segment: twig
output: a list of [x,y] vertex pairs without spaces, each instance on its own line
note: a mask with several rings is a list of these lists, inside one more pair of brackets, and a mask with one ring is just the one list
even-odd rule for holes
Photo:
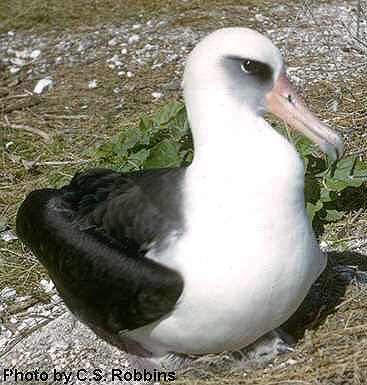
[[37,162],[36,161],[34,165],[41,166],[60,166],[76,164],[80,164],[92,162],[94,160],[90,159],[86,160],[87,159],[80,159],[82,160],[70,161],[51,161]]
[[344,156],[347,157],[356,156],[361,155],[367,152],[367,148],[365,148],[363,149],[358,151],[352,152]]
[[36,166],[61,166],[79,164],[88,163],[94,161],[92,160],[87,160],[83,159],[74,161],[44,161],[42,162],[38,160],[42,157],[40,155],[34,160],[18,159],[18,163],[20,161],[27,171],[31,169]]
[[32,96],[28,93],[24,93],[26,94],[12,95],[7,97],[6,100],[15,99],[20,99],[22,98]]
[[51,317],[40,314],[35,313],[31,313],[27,312],[26,314],[22,315],[18,315],[19,319],[25,318],[30,319],[28,318],[39,319],[54,320]]
[[361,9],[361,2],[360,0],[358,1],[357,10],[357,30],[356,32],[357,38],[359,41],[360,29],[360,25]]
[[[331,246],[334,246],[336,244],[349,241],[365,239],[365,236],[354,236],[352,237],[344,238],[336,240],[331,242]],[[359,214],[358,212],[357,214]]]
[[[364,49],[367,48],[367,44],[361,40],[359,39],[358,34],[359,33],[358,30],[356,35],[353,35],[353,33],[349,27],[348,27],[342,20],[341,23],[343,26],[348,32],[352,38],[353,39],[363,47]],[[357,27],[359,26],[359,22],[358,21]]]
[[357,219],[363,211],[364,209],[365,208],[360,208],[357,212],[352,218],[349,222],[349,224],[353,224]]
[[3,108],[2,111],[4,113],[8,113],[14,111],[19,110],[39,104],[41,101],[42,100],[38,97],[34,97],[34,96],[29,99],[30,100],[20,102]]
[[22,333],[22,334],[17,336],[14,341],[7,346],[0,354],[0,358],[4,356],[14,348],[17,344],[30,335],[34,332],[40,329],[48,324],[52,320],[45,320],[37,325],[23,332]]
[[[347,299],[335,307],[335,310],[337,310],[353,301],[357,299],[359,295],[359,293],[357,294],[356,295],[352,297]],[[344,329],[348,329],[346,326]]]
[[43,117],[55,119],[86,119],[90,117],[87,115],[73,115],[75,116],[69,115],[60,115],[44,114]]
[[23,258],[23,255],[20,254],[9,249],[3,248],[2,249],[1,247],[0,252],[6,252],[14,255],[18,257]]
[[22,129],[26,131],[39,136],[43,138],[47,144],[51,144],[53,142],[53,138],[52,134],[49,134],[37,128],[34,128],[27,125],[22,125],[14,124],[10,123],[6,115],[5,117],[5,122],[1,122],[0,124],[2,124],[6,127],[8,127],[14,129]]
[[4,310],[5,311],[0,312],[0,318],[4,317],[5,315],[14,314],[18,313],[29,308],[33,306],[39,302],[39,300],[34,298],[31,298],[31,299],[23,301],[13,305],[11,305]]
[[351,250],[359,249],[366,246],[367,244],[367,242],[363,242],[362,244],[356,245],[350,247]]

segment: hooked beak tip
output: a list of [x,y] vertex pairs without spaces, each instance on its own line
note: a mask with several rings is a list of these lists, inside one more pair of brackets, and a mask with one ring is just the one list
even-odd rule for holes
[[318,119],[306,106],[302,100],[297,95],[284,73],[278,77],[272,90],[267,95],[267,109],[288,123],[293,128],[301,132],[320,147],[322,151],[326,153],[334,162],[343,156],[344,150],[344,144],[342,138]]

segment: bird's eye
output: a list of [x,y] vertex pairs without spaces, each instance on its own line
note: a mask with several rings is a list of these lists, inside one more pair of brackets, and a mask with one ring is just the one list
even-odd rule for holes
[[249,75],[255,75],[255,76],[264,80],[271,78],[272,74],[272,70],[270,66],[261,62],[253,60],[247,59],[245,59],[241,61],[241,68],[243,72]]
[[251,60],[245,59],[247,60],[242,61],[241,66],[242,70],[246,73],[250,74],[256,72],[256,62]]

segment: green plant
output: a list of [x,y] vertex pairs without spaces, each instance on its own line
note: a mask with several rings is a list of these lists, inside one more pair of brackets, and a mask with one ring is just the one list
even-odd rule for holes
[[[189,126],[184,105],[178,102],[171,102],[159,110],[151,117],[143,116],[138,126],[130,128],[114,137],[99,148],[97,154],[104,166],[113,168],[123,171],[129,171],[146,168],[175,167],[190,163],[193,155],[192,145]],[[296,132],[289,133],[282,128],[278,130],[295,144],[305,164],[305,198],[308,214],[314,225],[338,220],[342,218],[345,212],[337,203],[342,192],[348,188],[357,188],[367,181],[367,165],[354,156],[345,157],[337,162],[331,162],[325,157],[318,157],[316,146],[302,135]]]
[[193,154],[190,137],[190,132],[183,103],[171,102],[156,112],[152,117],[144,116],[140,119],[140,124],[136,127],[131,127],[123,132],[112,137],[111,140],[103,144],[97,151],[97,156],[101,159],[105,166],[113,167],[122,171],[129,171],[146,168],[177,167],[183,164],[190,164]]
[[[297,132],[287,133],[286,134],[290,140],[294,143],[304,162],[305,166],[305,201],[309,217],[316,225],[316,222],[322,223],[340,220],[345,215],[345,210],[338,204],[338,200],[343,192],[350,188],[360,188],[367,180],[367,164],[363,162],[356,156],[346,156],[338,161],[332,162],[325,156],[321,157],[317,155],[317,150],[315,145],[309,140]],[[279,130],[284,134],[285,130]]]

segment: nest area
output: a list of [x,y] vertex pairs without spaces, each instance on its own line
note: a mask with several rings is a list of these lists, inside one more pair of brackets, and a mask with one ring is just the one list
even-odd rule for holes
[[[26,194],[35,189],[50,186],[60,186],[76,172],[98,164],[94,157],[95,149],[108,138],[136,124],[141,113],[150,113],[170,101],[181,99],[180,83],[185,57],[198,40],[210,31],[221,27],[238,25],[251,27],[266,33],[282,51],[288,66],[288,74],[314,112],[344,136],[348,153],[360,152],[361,159],[366,161],[367,97],[367,5],[365,1],[313,1],[276,2],[252,0],[243,5],[231,0],[175,0],[166,2],[137,0],[112,1],[104,0],[89,2],[81,0],[52,1],[30,0],[25,8],[22,0],[13,0],[0,3],[0,52],[0,153],[1,161],[0,200],[0,234],[14,234],[16,210]],[[366,189],[362,186],[358,193],[348,195],[348,211],[342,219],[325,227],[320,238],[331,253],[328,267],[305,303],[285,326],[286,330],[297,338],[296,352],[278,357],[265,367],[227,371],[228,354],[210,358],[207,367],[196,371],[195,376],[179,377],[174,384],[251,384],[356,385],[366,383],[367,373],[367,231]],[[48,277],[36,260],[19,242],[2,236],[0,240],[0,357],[24,337],[60,314],[60,304],[54,300],[55,291],[47,286]],[[33,92],[38,82],[46,78],[52,79],[53,87],[39,94]]]

